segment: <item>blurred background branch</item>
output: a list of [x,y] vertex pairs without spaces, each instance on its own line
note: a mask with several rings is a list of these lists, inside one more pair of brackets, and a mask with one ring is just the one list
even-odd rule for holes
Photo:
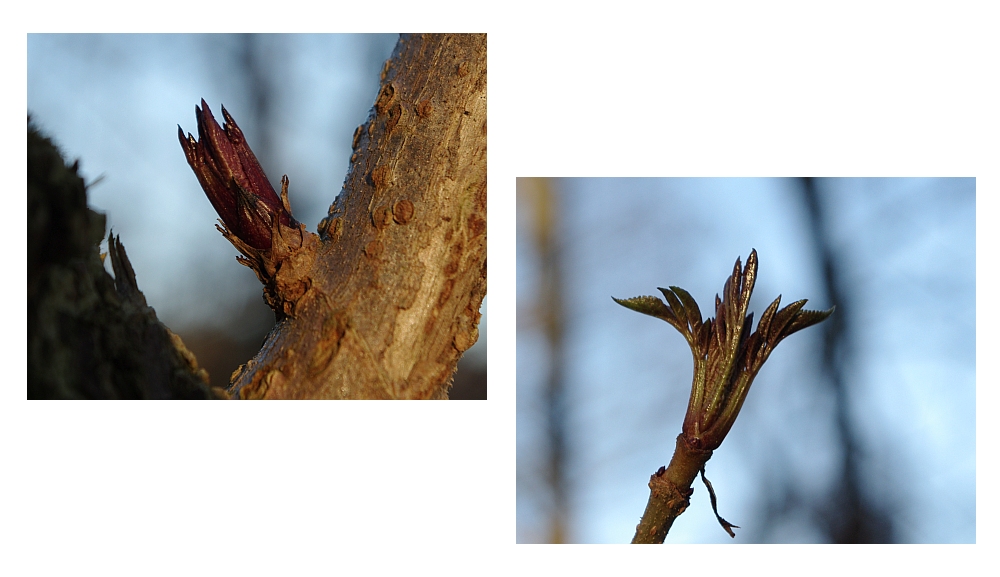
[[559,225],[559,199],[550,179],[536,178],[518,189],[530,208],[530,226],[539,269],[537,299],[531,308],[535,322],[544,335],[548,363],[541,399],[545,416],[545,449],[544,480],[549,498],[547,507],[548,527],[546,543],[567,543],[570,513],[566,471],[567,449],[566,429],[567,409],[567,398],[564,373],[564,344],[565,318],[562,303],[566,289],[563,285]]
[[837,442],[841,456],[840,479],[836,481],[827,503],[818,504],[815,515],[832,543],[894,543],[892,519],[889,513],[882,508],[864,491],[862,443],[850,408],[852,392],[847,381],[846,366],[854,361],[853,340],[858,332],[852,321],[854,299],[851,294],[852,286],[844,281],[843,265],[830,237],[829,216],[826,212],[815,178],[801,178],[803,197],[808,210],[809,224],[821,269],[821,279],[826,289],[830,304],[837,307],[838,313],[829,319],[823,343],[822,365],[823,377],[819,381],[830,386],[834,402],[834,418]]

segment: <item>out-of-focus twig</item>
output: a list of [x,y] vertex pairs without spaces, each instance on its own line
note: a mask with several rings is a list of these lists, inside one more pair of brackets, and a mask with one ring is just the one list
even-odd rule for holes
[[821,516],[827,521],[827,532],[834,543],[890,543],[894,541],[891,517],[871,502],[862,491],[861,465],[862,459],[856,427],[850,415],[850,388],[845,373],[845,366],[852,352],[850,348],[852,304],[849,290],[845,289],[843,265],[832,245],[828,228],[828,217],[814,178],[802,178],[802,191],[807,207],[816,249],[822,265],[822,280],[827,290],[830,302],[842,312],[834,317],[824,333],[823,369],[835,400],[835,417],[836,433],[842,448],[842,476],[837,483],[833,502]]
[[558,232],[558,199],[549,179],[535,179],[530,197],[533,216],[533,235],[538,254],[540,270],[536,313],[547,343],[549,355],[548,373],[544,386],[545,426],[548,449],[546,468],[546,480],[551,496],[549,543],[566,543],[569,511],[566,471],[567,450],[566,441],[566,403],[564,363],[564,317],[561,300],[563,296],[562,256]]

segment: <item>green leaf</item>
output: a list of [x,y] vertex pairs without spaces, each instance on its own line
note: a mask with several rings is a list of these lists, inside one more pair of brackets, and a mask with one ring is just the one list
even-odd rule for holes
[[686,323],[687,314],[684,306],[675,294],[669,290],[659,288],[659,289],[665,297],[669,306],[672,309],[679,320]]
[[625,307],[635,311],[665,320],[673,324],[679,322],[675,314],[659,298],[652,296],[641,296],[627,299],[619,299],[612,297],[615,302]]
[[770,326],[776,312],[780,304],[781,296],[780,294],[767,308],[761,316],[758,325],[756,332],[762,335],[768,335]]
[[[671,286],[670,288],[680,299],[683,304],[686,311],[688,321],[693,331],[698,331],[702,323],[702,316],[699,308],[696,302],[688,292],[679,287]],[[662,291],[665,289],[659,289]]]
[[768,341],[773,346],[789,334],[786,330],[788,326],[807,301],[808,300],[804,299],[792,303],[777,312],[774,317],[767,336]]
[[786,330],[786,336],[803,329],[821,322],[830,316],[835,311],[835,306],[825,311],[807,310],[801,310],[792,321]]

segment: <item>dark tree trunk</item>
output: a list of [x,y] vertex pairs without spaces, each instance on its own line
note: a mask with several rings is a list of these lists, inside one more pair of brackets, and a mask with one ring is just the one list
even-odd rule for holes
[[55,146],[32,127],[29,120],[27,149],[28,243],[28,398],[211,398],[221,396],[222,390],[208,387],[207,377],[176,335],[159,322],[137,287],[131,265],[118,238],[108,238],[115,279],[105,271],[99,249],[105,227],[105,217],[88,209],[85,184],[77,173],[77,165],[67,166]]

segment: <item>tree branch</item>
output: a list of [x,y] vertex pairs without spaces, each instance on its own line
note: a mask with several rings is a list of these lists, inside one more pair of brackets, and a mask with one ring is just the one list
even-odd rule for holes
[[403,35],[382,73],[382,85],[368,120],[355,133],[351,165],[342,191],[319,226],[319,236],[275,223],[276,238],[289,245],[287,256],[274,257],[274,248],[264,256],[270,259],[262,278],[267,298],[281,318],[256,356],[233,374],[230,393],[239,398],[445,398],[460,355],[478,340],[479,309],[486,290],[486,35]]

